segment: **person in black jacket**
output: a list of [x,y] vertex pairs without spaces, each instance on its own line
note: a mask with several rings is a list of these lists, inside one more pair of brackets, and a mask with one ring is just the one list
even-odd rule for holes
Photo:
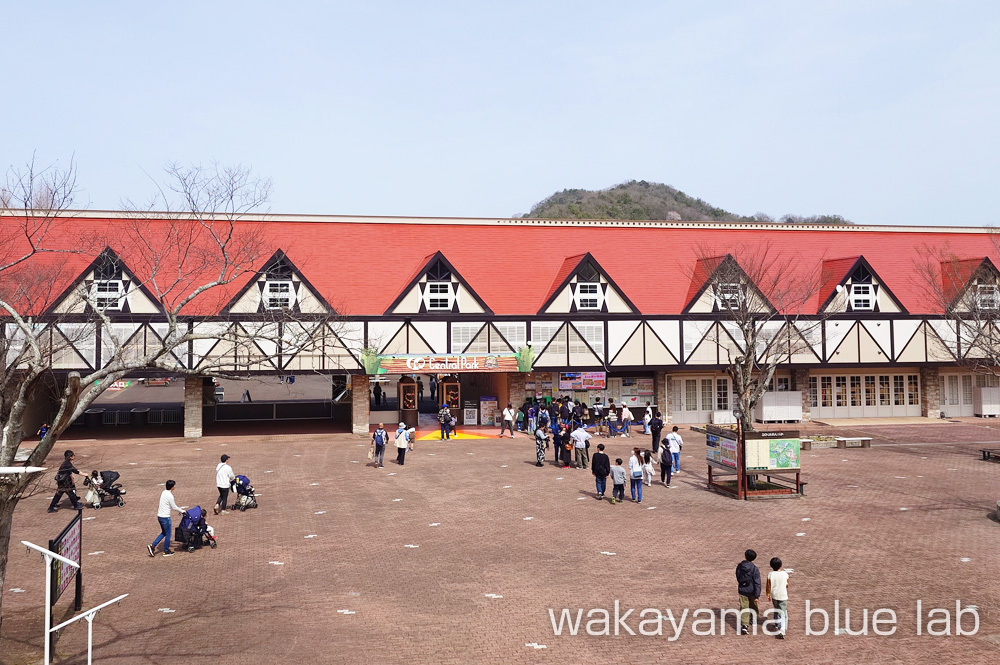
[[740,600],[740,612],[741,634],[750,634],[749,626],[752,619],[755,634],[758,614],[758,601],[761,591],[760,573],[756,565],[752,563],[757,557],[755,550],[749,549],[745,553],[745,559],[739,563],[736,569],[736,575]]
[[72,478],[72,474],[81,475],[74,465],[72,460],[76,457],[71,449],[64,452],[64,460],[59,469],[55,477],[57,485],[57,490],[49,506],[48,512],[53,513],[57,511],[57,507],[64,493],[70,498],[74,509],[78,510],[82,509],[82,505],[75,491],[75,484]]
[[591,459],[591,466],[592,472],[595,477],[597,496],[597,500],[603,500],[606,489],[606,481],[609,474],[610,476],[610,459],[604,452],[605,447],[603,443],[597,446],[598,452],[593,455]]
[[657,411],[649,424],[652,440],[652,452],[656,454],[660,445],[661,435],[664,425],[661,412]]

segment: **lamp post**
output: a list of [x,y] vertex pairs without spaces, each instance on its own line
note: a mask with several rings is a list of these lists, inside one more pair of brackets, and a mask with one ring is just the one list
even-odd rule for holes
[[746,498],[745,489],[745,461],[742,411],[739,407],[735,407],[732,412],[736,420],[737,427],[736,431],[737,439],[736,453],[737,479],[737,499],[742,500]]

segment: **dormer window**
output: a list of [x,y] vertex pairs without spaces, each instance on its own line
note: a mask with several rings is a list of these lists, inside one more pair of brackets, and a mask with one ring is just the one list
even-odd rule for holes
[[295,303],[295,292],[293,284],[291,280],[269,279],[265,281],[262,298],[265,309],[272,310],[291,309]]
[[108,279],[104,280],[98,280],[94,282],[91,295],[92,301],[96,309],[100,311],[120,311],[123,307],[125,292],[123,281],[119,279]]
[[988,310],[992,311],[1000,309],[1000,288],[994,284],[977,284],[976,299],[977,307],[981,310]]
[[603,294],[600,283],[596,282],[579,282],[576,286],[574,297],[577,310],[600,310],[603,303]]
[[855,283],[850,286],[849,300],[852,311],[869,311],[873,310],[875,301],[873,285],[868,283]]
[[720,310],[738,310],[743,300],[743,291],[739,283],[720,283],[713,286],[716,301]]
[[449,281],[428,281],[424,295],[425,306],[428,311],[452,311],[455,300],[455,291],[453,283]]

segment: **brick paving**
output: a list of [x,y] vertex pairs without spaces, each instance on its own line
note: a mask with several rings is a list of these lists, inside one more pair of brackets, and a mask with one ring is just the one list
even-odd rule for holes
[[[877,442],[873,449],[824,449],[803,453],[808,498],[740,503],[704,490],[703,438],[688,431],[676,488],[648,487],[642,505],[596,502],[590,472],[533,466],[534,447],[529,438],[418,442],[403,468],[389,462],[381,471],[367,465],[365,440],[344,434],[259,435],[249,432],[227,438],[72,441],[81,470],[115,468],[128,488],[128,506],[85,511],[85,608],[128,591],[124,606],[105,610],[94,623],[95,663],[622,663],[626,662],[985,663],[1000,659],[1000,582],[998,576],[1000,525],[990,514],[1000,496],[1000,464],[980,461],[976,442],[1000,440],[1000,431],[980,422],[858,428]],[[730,608],[736,604],[734,569],[748,545],[758,550],[761,569],[776,554],[791,568],[790,633],[784,642],[761,635],[698,637],[687,628],[676,642],[664,636],[554,636],[546,608],[636,608],[627,623],[636,631],[640,609]],[[211,518],[220,548],[151,559],[143,551],[156,532],[155,510],[161,482],[174,477],[179,504],[212,506],[214,469],[220,453],[232,454],[235,469],[250,476],[260,494],[260,509]],[[40,662],[44,569],[39,558],[13,546],[6,580],[0,661],[5,665]],[[900,618],[895,636],[805,635],[803,621],[805,600],[830,611],[836,599],[853,610],[893,608]],[[954,608],[956,598],[980,608],[981,630],[971,637],[915,636],[915,605]],[[18,508],[13,538],[43,543],[67,522],[72,513],[45,514],[46,494],[26,498]],[[86,663],[86,629],[82,622],[64,632],[56,645],[60,663]],[[643,439],[609,440],[612,460]],[[57,621],[68,617],[66,598],[57,605]]]

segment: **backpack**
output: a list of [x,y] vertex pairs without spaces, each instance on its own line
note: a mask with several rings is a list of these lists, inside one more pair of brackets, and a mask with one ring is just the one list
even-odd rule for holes
[[386,431],[382,429],[377,429],[374,434],[374,440],[377,445],[383,445],[386,443],[387,435]]

